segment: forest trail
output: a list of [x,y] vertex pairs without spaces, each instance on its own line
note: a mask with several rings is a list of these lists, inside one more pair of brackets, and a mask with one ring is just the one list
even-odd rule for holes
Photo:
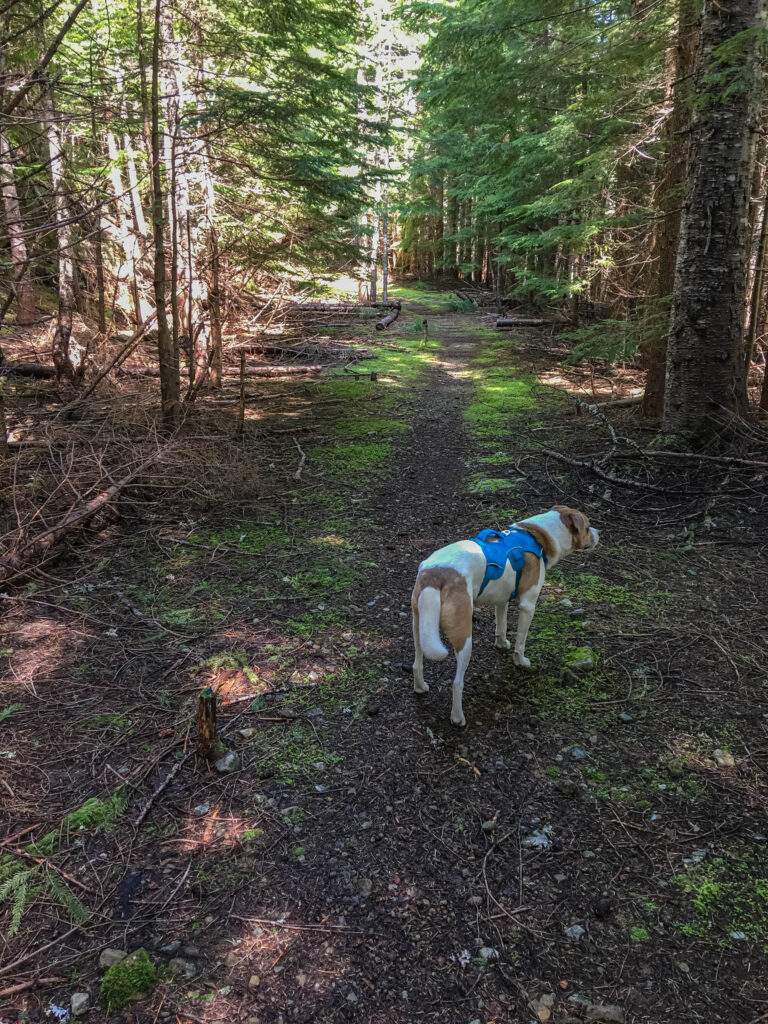
[[[140,1008],[155,1021],[266,1023],[480,1024],[576,1019],[639,1022],[732,1021],[732,1002],[763,984],[743,968],[743,948],[764,942],[762,813],[767,781],[758,756],[764,734],[760,602],[743,603],[744,537],[758,545],[761,526],[720,497],[710,499],[711,532],[696,541],[701,500],[601,487],[545,455],[545,449],[605,452],[605,433],[598,420],[573,417],[573,402],[542,380],[561,379],[557,350],[535,330],[513,337],[493,331],[491,317],[455,310],[449,293],[403,288],[402,318],[355,377],[334,372],[308,384],[259,384],[242,445],[220,445],[217,471],[221,503],[182,499],[125,505],[120,519],[103,523],[69,570],[63,565],[13,600],[6,622],[8,716],[3,771],[14,791],[14,820],[31,826],[30,844],[0,866],[16,878],[43,854],[62,874],[40,899],[20,899],[21,931],[5,962],[59,935],[46,966],[53,977],[78,977],[50,989],[53,1003],[64,1006],[77,986],[98,999],[100,948],[145,949],[162,972]],[[466,730],[449,724],[451,660],[427,666],[429,694],[412,693],[409,597],[418,562],[439,545],[559,504],[582,506],[603,533],[599,549],[570,558],[549,574],[528,642],[535,671],[522,673],[492,644],[492,615],[479,609],[465,695]],[[192,753],[197,695],[205,683],[214,687],[232,771],[196,765]],[[723,599],[742,609],[741,631],[729,630],[699,582],[716,571]],[[586,653],[595,667],[579,679],[565,669]],[[727,982],[716,973],[724,955],[734,965]],[[420,342],[423,317],[429,321],[429,346]],[[281,395],[282,419],[271,413],[275,393]],[[297,444],[307,458],[297,482]]]

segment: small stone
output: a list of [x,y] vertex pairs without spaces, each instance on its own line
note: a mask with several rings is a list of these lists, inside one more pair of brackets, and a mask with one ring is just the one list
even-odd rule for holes
[[238,730],[239,735],[244,738],[248,739],[252,737],[256,734],[256,729],[249,727]]
[[86,992],[74,992],[71,998],[71,1011],[74,1016],[81,1016],[88,1012],[90,1005],[90,995]]
[[125,959],[127,955],[126,951],[112,948],[107,948],[101,951],[99,959],[99,966],[105,969],[111,967]]
[[590,1004],[586,1009],[585,1016],[585,1020],[589,1022],[600,1022],[600,1024],[624,1024],[625,1018],[624,1012],[621,1007],[614,1005],[610,1005]]
[[590,657],[586,657],[570,663],[569,662],[567,668],[573,675],[580,676],[586,674],[594,668],[594,660]]
[[260,976],[254,974],[250,976],[248,984],[249,989],[253,990],[259,987],[261,982]]
[[371,895],[373,885],[371,879],[362,876],[357,879],[356,884],[358,890],[363,897],[367,897]]
[[189,980],[195,977],[197,973],[197,968],[195,964],[190,961],[179,958],[174,958],[169,961],[169,968],[174,975],[180,975]]
[[545,850],[550,848],[552,844],[550,833],[552,828],[546,826],[540,830],[536,830],[522,840],[521,844],[524,848],[539,850]]
[[487,946],[482,946],[479,951],[479,956],[480,956],[487,960],[499,959],[499,953],[495,948]]
[[540,1002],[542,1001],[534,1001],[532,1005],[536,1013],[537,1020],[543,1024],[551,1019],[551,1009]]
[[585,859],[594,859],[596,856],[595,852],[591,850],[584,850],[582,853],[582,857]]
[[577,924],[572,924],[564,929],[564,935],[572,941],[579,941],[586,933],[584,928]]
[[603,897],[597,898],[593,904],[593,911],[596,918],[602,920],[608,917],[612,909],[612,903],[609,897]]
[[361,828],[363,830],[367,830],[373,827],[373,823],[371,820],[367,820],[362,823]]
[[215,767],[218,772],[222,774],[228,774],[239,770],[241,766],[241,759],[238,753],[232,751],[228,751],[215,762]]
[[307,975],[303,973],[299,973],[296,977],[296,981],[299,987],[301,988],[305,987],[308,979]]
[[625,723],[629,723],[635,720],[632,715],[626,712],[621,712],[618,716],[619,720]]
[[482,829],[485,833],[489,834],[495,831],[497,826],[496,820],[491,819],[482,823]]
[[210,805],[206,803],[197,805],[193,809],[193,814],[199,817],[205,816],[210,810]]
[[577,783],[568,779],[559,779],[554,782],[554,788],[565,796],[572,797],[577,796],[579,789]]
[[559,601],[559,606],[566,609],[570,609],[573,607],[573,603],[569,598],[564,598]]
[[713,755],[719,767],[735,767],[735,760],[732,754],[729,753],[718,748],[714,750]]
[[729,934],[732,939],[738,941],[743,941],[747,939],[746,933],[742,931],[731,931]]
[[570,617],[575,619],[579,618],[583,618],[585,614],[585,610],[582,608],[573,608],[570,613]]
[[482,901],[482,897],[476,895],[473,896],[469,897],[469,904],[476,907],[481,905]]
[[577,760],[581,760],[585,759],[587,755],[585,751],[581,748],[577,747],[573,747],[570,752],[573,759]]
[[182,944],[180,940],[174,940],[158,949],[160,953],[169,956],[174,956],[180,949]]
[[553,876],[555,881],[560,884],[566,881],[568,877],[565,873],[558,873]]
[[547,993],[542,995],[538,1001],[542,1005],[548,1008],[552,1008],[554,1005],[556,997],[555,997],[554,993]]
[[347,997],[347,1001],[352,1004],[356,1004],[358,1001],[358,997],[355,992],[350,992]]

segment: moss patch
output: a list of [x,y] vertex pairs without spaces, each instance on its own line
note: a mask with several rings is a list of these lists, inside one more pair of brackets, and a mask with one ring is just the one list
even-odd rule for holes
[[100,1000],[103,1007],[109,1012],[120,1011],[131,1000],[151,990],[157,981],[156,969],[145,949],[140,949],[128,955],[125,959],[109,968],[102,981],[100,993]]
[[697,865],[673,877],[672,883],[686,898],[683,915],[675,923],[675,927],[688,936],[714,940],[726,947],[746,938],[758,942],[764,951],[768,951],[768,857],[765,852],[741,848],[730,851],[724,856]]

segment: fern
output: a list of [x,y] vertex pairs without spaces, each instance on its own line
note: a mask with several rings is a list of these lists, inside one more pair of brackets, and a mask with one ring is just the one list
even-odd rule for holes
[[8,706],[1,710],[0,711],[0,724],[16,712],[23,709],[24,705],[16,703]]
[[52,871],[47,871],[46,876],[46,887],[51,895],[65,910],[73,922],[84,922],[90,917],[90,913],[80,900],[76,897],[62,879]]
[[12,936],[18,933],[21,921],[28,903],[29,891],[29,880],[38,869],[26,869],[22,868],[0,885],[0,904],[11,898],[12,904],[12,914],[8,934]]

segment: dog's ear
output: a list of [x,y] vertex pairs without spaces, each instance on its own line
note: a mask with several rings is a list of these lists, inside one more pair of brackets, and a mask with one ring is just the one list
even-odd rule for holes
[[559,512],[561,520],[572,535],[574,540],[574,547],[578,548],[584,546],[588,538],[589,523],[585,515],[577,510],[563,506],[555,506],[554,510]]

